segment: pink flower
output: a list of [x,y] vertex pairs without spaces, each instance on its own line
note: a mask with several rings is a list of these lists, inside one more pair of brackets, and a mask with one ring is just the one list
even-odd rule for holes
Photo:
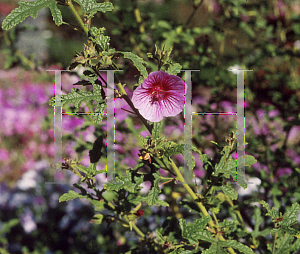
[[174,75],[171,75],[162,71],[157,71],[149,74],[149,75],[144,81],[133,93],[132,101],[134,105],[139,111],[142,116],[146,119],[152,122],[157,122],[161,121],[165,117],[174,116],[178,114],[183,110],[185,101],[185,97],[184,97],[187,87],[181,78]]
[[10,155],[9,157],[9,152],[5,149],[0,149],[0,161],[9,161]]

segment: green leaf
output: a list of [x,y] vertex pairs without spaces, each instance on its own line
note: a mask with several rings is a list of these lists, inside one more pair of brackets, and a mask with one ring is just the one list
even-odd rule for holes
[[123,54],[124,58],[130,59],[136,67],[140,73],[143,77],[144,79],[147,78],[148,74],[146,67],[145,67],[147,64],[142,58],[130,52],[116,52]]
[[223,185],[219,188],[223,191],[223,193],[226,195],[232,200],[237,200],[238,194],[231,186],[227,185]]
[[245,166],[250,166],[257,163],[257,161],[254,157],[249,155],[245,155]]
[[105,184],[104,189],[111,191],[117,191],[121,190],[124,186],[124,182],[122,181],[109,181],[109,182]]
[[189,225],[186,225],[186,221],[183,218],[179,219],[179,225],[182,233],[182,237],[189,240],[191,244],[198,244],[198,239],[212,243],[216,243],[216,241],[211,235],[205,228],[208,222],[211,220],[210,216],[206,216],[199,219],[195,220],[193,224]]
[[50,10],[56,25],[58,25],[58,26],[62,24],[62,16],[60,11],[57,6],[56,2],[52,0],[36,0],[38,1],[33,1],[27,2],[23,1],[19,2],[20,7],[15,9],[6,17],[2,23],[2,29],[5,30],[11,29],[11,28],[24,21],[26,17],[30,16],[34,18],[36,18],[38,11],[43,8],[48,7]]
[[94,205],[96,211],[100,211],[104,209],[104,200],[101,201],[92,199],[85,197],[86,198]]
[[[224,154],[217,165],[216,164],[215,170],[217,174],[223,173],[225,178],[230,178],[231,175],[235,180],[238,172],[238,178],[243,180],[244,176],[244,172],[240,170],[237,171],[237,167],[240,168],[244,166],[251,166],[251,165],[256,163],[257,161],[254,157],[249,155],[245,155],[245,157],[239,157],[237,161],[235,160],[230,156],[228,159],[227,164],[225,160],[227,151],[225,151],[225,156]],[[242,187],[246,188],[248,184],[244,183],[242,183]]]
[[82,199],[83,198],[88,199],[94,206],[96,210],[103,210],[104,208],[104,202],[102,201],[96,200],[91,198],[87,195],[84,195],[71,190],[69,192],[64,194],[59,198],[59,202],[62,202],[72,200],[76,198]]
[[62,202],[72,200],[76,198],[82,198],[83,196],[83,195],[71,190],[69,192],[64,194],[59,198],[59,202]]
[[94,215],[94,216],[91,221],[93,223],[97,224],[101,224],[104,216],[102,215],[104,214],[98,214]]
[[271,216],[273,220],[277,217],[279,216],[278,212],[273,206],[272,211],[269,207],[269,206],[265,201],[261,200],[259,201],[267,211],[266,215],[267,215]]
[[181,251],[180,254],[191,254],[199,252],[196,250],[183,250],[185,251]]
[[[85,75],[93,86],[93,92],[87,92],[80,90],[76,88],[72,88],[70,93],[66,95],[62,95],[61,98],[61,105],[64,106],[65,104],[69,104],[73,103],[76,108],[79,108],[82,102],[87,101],[93,100],[97,102],[99,104],[98,105],[95,110],[94,120],[98,122],[99,121],[103,119],[103,113],[106,106],[105,100],[102,98],[101,87],[100,85],[95,83],[97,79],[97,77],[93,75],[90,75],[90,72],[85,72]],[[55,106],[55,97],[54,97],[49,101],[49,105],[54,106]]]
[[159,199],[158,198],[159,194],[161,191],[159,187],[159,183],[160,177],[159,179],[160,175],[158,173],[154,173],[153,175],[155,178],[155,179],[150,190],[148,194],[147,201],[148,205],[152,205],[156,204]]
[[294,203],[290,209],[285,213],[283,217],[285,219],[279,223],[281,227],[282,226],[288,227],[298,222],[297,215],[299,211],[300,207],[300,205],[298,203]]
[[84,12],[88,14],[93,12],[97,12],[99,11],[104,13],[108,11],[112,11],[113,10],[113,6],[112,3],[108,2],[102,3],[97,3],[96,0],[73,0],[76,2],[80,5]]
[[268,229],[264,229],[266,230],[260,231],[259,228],[260,226],[263,221],[263,217],[261,216],[261,212],[259,208],[257,207],[254,208],[254,213],[253,218],[255,222],[255,224],[253,232],[251,232],[252,237],[255,238],[259,237],[260,236],[266,236],[268,234],[270,230]]
[[170,205],[168,203],[162,200],[158,199],[156,200],[156,204],[160,206],[164,206],[168,207]]
[[11,254],[5,249],[0,247],[0,253],[3,254]]
[[[61,105],[69,104],[73,103],[76,108],[79,108],[80,104],[85,101],[88,100],[92,99],[96,99],[96,97],[95,95],[94,97],[92,92],[85,92],[80,90],[76,88],[72,88],[70,93],[66,95],[62,95],[61,98]],[[49,105],[54,106],[55,106],[55,97],[54,97],[49,101]]]
[[108,43],[109,45],[110,38],[109,36],[105,36],[101,34],[96,40],[96,43],[100,45],[103,50],[106,50],[108,47]]
[[15,219],[17,218],[13,219],[12,219],[7,222],[5,222],[2,226],[1,230],[0,231],[0,238],[1,240],[1,235],[5,234],[10,232],[11,228],[12,228],[18,224],[19,223],[19,219]]
[[101,103],[96,106],[95,111],[93,115],[93,121],[97,124],[101,123],[103,119],[104,115],[104,110],[106,109],[107,105],[106,103]]
[[[164,206],[168,207],[169,205],[168,203],[162,200],[158,199],[157,199],[155,204],[160,206]],[[144,197],[139,196],[138,198],[137,196],[137,200],[140,202],[146,202],[148,204],[149,201],[148,196]]]
[[180,73],[180,71],[182,67],[180,64],[176,63],[172,65],[165,71],[169,74],[172,75],[178,75],[176,74]]
[[246,23],[245,22],[241,22],[240,24],[240,28],[241,28],[252,38],[256,37],[255,36],[255,33],[251,27],[252,26],[250,26]]
[[282,237],[279,237],[276,242],[276,244],[277,250],[276,248],[275,254],[290,253],[290,249],[292,246],[292,242],[294,238],[294,237],[288,234],[287,234]]
[[164,243],[165,241],[164,237],[163,236],[159,230],[160,229],[156,229],[156,236],[160,242]]
[[[110,37],[103,34],[106,29],[103,27],[99,28],[93,27],[90,30],[90,34],[95,38],[91,39],[98,44],[107,55],[108,52],[104,51],[108,49],[108,44],[110,40]],[[102,53],[104,53],[103,51]]]
[[202,252],[202,254],[218,254],[221,253],[219,254],[227,253],[222,250],[220,251],[217,244],[212,244],[209,249]]
[[115,178],[115,180],[110,181],[104,185],[104,188],[107,190],[114,191],[118,191],[122,189],[126,189],[125,190],[133,193],[139,191],[137,190],[141,189],[140,184],[144,182],[143,181],[144,175],[140,174],[138,175],[140,176],[134,176],[134,182],[132,179],[132,172],[129,170],[127,170],[127,175],[125,176],[119,176]]
[[[184,157],[188,162],[187,164],[189,168],[189,170],[192,170],[195,166],[195,162],[194,157],[191,152],[191,150],[200,154],[201,154],[200,150],[193,146],[192,146],[185,144],[179,144],[175,145],[172,145],[171,148],[167,149],[164,153],[167,157],[170,157],[177,154],[182,154]],[[185,154],[185,147],[187,150],[187,154]]]
[[158,20],[156,26],[160,28],[163,28],[167,30],[171,30],[172,28],[172,27],[169,22],[162,20]]
[[219,241],[219,244],[223,247],[228,247],[226,248],[230,247],[238,250],[243,253],[248,254],[255,254],[255,252],[249,247],[245,245],[234,240],[229,240],[227,241]]
[[291,247],[291,251],[295,251],[300,249],[300,239],[297,239],[293,244]]
[[[168,203],[164,201],[159,199],[158,197],[161,192],[161,190],[159,187],[160,174],[157,173],[153,173],[153,175],[154,179],[151,181],[152,185],[150,190],[149,191],[147,196],[140,196],[136,199],[139,200],[141,202],[145,202],[149,205],[155,205],[165,206],[169,206],[169,204]],[[135,179],[137,180],[136,177]]]

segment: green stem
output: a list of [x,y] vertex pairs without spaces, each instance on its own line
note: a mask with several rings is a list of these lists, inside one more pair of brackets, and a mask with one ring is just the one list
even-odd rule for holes
[[[137,226],[133,223],[132,222],[132,227],[137,233],[140,237],[145,238],[145,236]],[[125,217],[127,216],[124,216],[124,218],[127,222],[129,226],[130,223],[129,220]]]
[[169,180],[174,180],[174,178],[168,177],[164,177],[160,176],[160,179]]
[[205,0],[201,0],[201,1],[196,7],[194,4],[193,8],[194,6],[194,9],[192,13],[189,17],[184,26],[188,26],[195,14],[198,9],[202,4],[204,1]]
[[[195,201],[198,199],[196,195],[193,191],[185,181],[181,173],[177,167],[172,159],[171,160],[172,166],[177,176],[177,178],[183,185],[183,186]],[[200,210],[205,216],[209,216],[209,215],[206,209],[201,202],[197,202],[197,200],[196,203],[200,209]],[[230,247],[229,246],[228,250],[231,254],[235,254],[235,251]],[[209,224],[211,228],[214,228],[215,226],[212,220],[210,220]],[[225,241],[225,240],[222,235],[218,235],[218,238],[223,241]]]
[[135,230],[140,237],[145,238],[145,236],[135,224],[132,224],[133,229]]
[[217,217],[216,216],[214,212],[212,210],[212,214],[216,223],[217,226],[219,226]]
[[[237,210],[233,211],[236,213],[240,221],[241,225],[242,226],[244,230],[248,232],[248,230],[247,230],[243,219],[240,213],[241,212]],[[225,198],[232,208],[234,205],[231,199],[226,195]]]
[[[198,198],[191,188],[189,186],[185,181],[181,173],[177,167],[172,159],[171,158],[172,167],[175,172],[177,176],[177,178],[183,185],[183,186],[191,196],[194,200],[197,200]],[[209,216],[209,215],[206,209],[201,202],[196,202],[200,210],[205,216]],[[214,227],[214,225],[212,221],[209,222],[209,223],[211,227]]]
[[[272,250],[272,254],[276,253],[275,252],[276,240],[278,233],[277,231],[274,236],[274,241]],[[275,228],[276,226],[278,224],[275,224]]]
[[67,3],[75,17],[86,34],[88,35],[88,30],[84,24],[84,23],[73,5],[71,0],[69,0]]

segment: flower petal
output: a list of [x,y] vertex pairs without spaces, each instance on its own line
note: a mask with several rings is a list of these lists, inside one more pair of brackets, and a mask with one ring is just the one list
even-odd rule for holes
[[149,75],[144,81],[133,93],[132,101],[134,105],[139,111],[142,116],[146,119],[152,122],[157,122],[162,121],[163,117],[174,116],[178,114],[183,110],[185,101],[185,95],[187,88],[185,84],[182,79],[174,75],[170,75],[162,71],[157,71],[149,74]]

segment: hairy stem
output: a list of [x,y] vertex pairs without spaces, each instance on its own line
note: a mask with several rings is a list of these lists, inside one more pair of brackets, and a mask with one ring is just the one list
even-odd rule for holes
[[[183,186],[195,201],[198,199],[196,195],[193,191],[185,181],[181,173],[177,167],[172,159],[171,158],[172,166],[177,176],[177,178],[183,185]],[[206,209],[201,202],[197,202],[197,200],[196,203],[198,206],[200,210],[205,216],[209,216],[209,215]],[[209,224],[211,228],[215,227],[215,226],[212,220],[210,220]],[[236,252],[230,247],[229,246],[228,251],[232,254],[233,254]],[[225,240],[222,235],[218,235],[218,238],[223,241],[225,241]]]
[[87,35],[88,35],[88,30],[84,24],[84,23],[78,13],[74,7],[74,5],[73,5],[71,0],[67,1],[67,3],[69,7],[74,15],[76,19],[79,23],[82,28]]
[[[140,237],[145,238],[145,236],[137,226],[133,223],[132,222],[132,227]],[[129,221],[126,217],[125,215],[124,218],[127,222],[129,226],[130,221],[129,223]]]

